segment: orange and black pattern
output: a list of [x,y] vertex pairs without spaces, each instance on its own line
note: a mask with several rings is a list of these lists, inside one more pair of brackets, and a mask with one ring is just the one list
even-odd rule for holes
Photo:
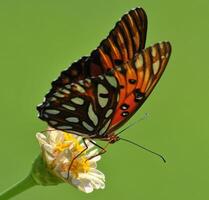
[[163,43],[158,43],[151,47],[144,49],[140,54],[136,54],[134,59],[124,65],[124,69],[125,73],[117,70],[116,69],[115,74],[120,84],[120,91],[119,96],[120,98],[118,102],[115,114],[111,123],[112,127],[111,131],[115,130],[119,125],[119,127],[123,125],[140,107],[144,102],[149,95],[160,78],[167,64],[171,51],[171,47],[169,42],[161,42]]
[[171,46],[169,42],[161,42],[147,48],[145,46],[147,27],[147,18],[145,12],[142,8],[136,8],[123,16],[105,40],[103,40],[97,49],[93,50],[90,56],[83,57],[79,60],[75,62],[66,70],[62,72],[58,79],[52,82],[52,88],[46,96],[44,101],[38,108],[40,118],[56,129],[80,135],[86,138],[98,138],[104,140],[108,140],[109,136],[126,122],[141,106],[154,88],[161,76],[166,66],[170,56],[171,50]]

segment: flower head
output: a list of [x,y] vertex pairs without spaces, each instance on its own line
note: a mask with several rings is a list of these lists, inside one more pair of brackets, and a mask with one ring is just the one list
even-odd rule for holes
[[[89,193],[96,189],[104,189],[105,185],[105,177],[103,173],[96,169],[98,167],[96,162],[102,159],[100,155],[90,159],[93,156],[98,154],[98,149],[93,149],[94,145],[86,140],[88,148],[89,149],[85,150],[85,146],[83,142],[82,143],[82,138],[78,136],[53,129],[50,128],[45,134],[41,133],[37,133],[36,136],[42,149],[43,158],[45,161],[48,168],[53,174],[61,179],[65,182],[67,182],[78,188],[80,190],[84,192]],[[81,154],[82,150],[84,152]]]

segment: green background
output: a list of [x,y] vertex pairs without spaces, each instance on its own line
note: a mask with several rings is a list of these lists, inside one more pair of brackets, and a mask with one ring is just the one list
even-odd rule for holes
[[27,175],[32,162],[40,150],[34,134],[46,128],[46,124],[37,118],[36,105],[41,102],[45,93],[49,90],[51,81],[66,67],[81,56],[89,54],[109,32],[120,17],[132,8],[140,6],[146,10],[149,22],[147,40],[147,46],[163,40],[169,40],[172,44],[172,54],[169,64],[158,85],[150,97],[128,124],[141,117],[147,111],[151,116],[125,132],[122,136],[163,154],[167,160],[166,165],[158,158],[125,142],[118,142],[110,147],[99,163],[99,169],[106,174],[106,188],[89,194],[85,194],[66,184],[48,187],[37,186],[15,197],[16,200],[37,199],[96,199],[102,200],[113,199],[174,200],[188,199],[193,200],[209,198],[209,125],[208,118],[209,112],[209,94],[208,90],[209,78],[209,63],[208,58],[209,48],[209,1],[203,0],[196,1],[140,0],[92,0],[86,1],[54,0],[29,0],[0,0],[0,126],[1,130],[0,149],[1,158],[0,171],[0,192]]

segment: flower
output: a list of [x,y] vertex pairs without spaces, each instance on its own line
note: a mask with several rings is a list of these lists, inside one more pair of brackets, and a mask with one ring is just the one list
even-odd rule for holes
[[[85,141],[89,149],[85,150],[85,145],[82,141],[82,138],[73,134],[68,133],[50,128],[45,134],[41,133],[37,133],[36,136],[41,147],[42,151],[42,155],[47,167],[51,173],[63,181],[71,184],[76,187],[80,190],[86,193],[90,193],[95,189],[105,189],[105,177],[103,173],[96,169],[97,167],[97,162],[101,159],[100,155],[90,158],[98,154],[98,149],[93,149],[94,145],[87,140]],[[81,154],[82,150],[84,152]],[[75,156],[80,155],[77,157]]]

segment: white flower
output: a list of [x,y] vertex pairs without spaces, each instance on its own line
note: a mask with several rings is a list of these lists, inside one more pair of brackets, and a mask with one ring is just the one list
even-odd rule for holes
[[41,133],[37,133],[36,136],[40,145],[42,149],[43,158],[45,161],[49,170],[55,175],[60,178],[65,182],[67,182],[78,188],[80,190],[84,192],[89,193],[96,189],[104,189],[105,185],[105,177],[103,173],[96,169],[97,165],[96,162],[100,160],[101,156],[97,156],[89,160],[87,159],[89,158],[97,154],[98,154],[98,149],[91,149],[95,146],[87,140],[86,141],[88,148],[87,150],[83,152],[80,156],[73,160],[85,147],[84,143],[81,142],[82,138],[73,134],[66,133],[62,131],[60,131],[50,128],[45,134]]

